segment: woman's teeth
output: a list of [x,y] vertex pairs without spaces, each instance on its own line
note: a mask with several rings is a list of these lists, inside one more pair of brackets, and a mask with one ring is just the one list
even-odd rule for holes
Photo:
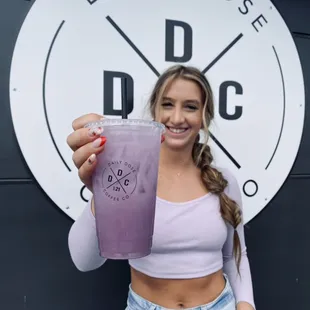
[[174,128],[168,127],[169,130],[174,133],[182,133],[186,131],[188,129],[184,128]]

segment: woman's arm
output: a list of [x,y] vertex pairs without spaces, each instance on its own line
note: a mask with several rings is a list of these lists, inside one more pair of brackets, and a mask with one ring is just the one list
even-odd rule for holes
[[79,217],[74,223],[69,231],[68,242],[70,254],[73,262],[77,268],[79,270],[83,272],[90,271],[98,268],[104,264],[107,259],[104,258],[99,255],[99,251],[97,238],[96,231],[96,226],[94,214],[92,213],[91,206],[92,204],[90,200],[89,202]]
[[[234,229],[231,225],[227,224],[228,230],[227,240],[223,248],[223,256],[224,264],[223,268],[228,277],[235,295],[238,310],[251,310],[255,309],[251,273],[248,259],[244,234],[244,227],[242,222],[236,229],[240,240],[241,248],[241,260],[239,270],[239,274],[233,252],[233,243]],[[225,189],[226,194],[237,203],[242,211],[242,201],[241,194],[236,178],[230,173],[226,171],[222,173],[228,182],[227,190]]]

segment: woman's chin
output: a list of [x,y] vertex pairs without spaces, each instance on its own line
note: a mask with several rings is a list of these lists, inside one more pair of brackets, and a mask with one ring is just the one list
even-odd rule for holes
[[169,137],[165,137],[164,146],[168,149],[170,149],[176,151],[182,151],[191,148],[193,144],[189,139],[174,139]]

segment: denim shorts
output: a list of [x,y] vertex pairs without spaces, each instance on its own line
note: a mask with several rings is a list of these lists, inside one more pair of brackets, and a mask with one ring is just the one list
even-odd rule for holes
[[[234,295],[230,284],[228,279],[226,275],[224,275],[226,282],[224,289],[221,293],[216,299],[209,303],[192,308],[184,308],[183,310],[236,310],[236,303]],[[137,294],[132,290],[130,284],[129,288],[129,292],[127,302],[127,308],[124,310],[170,310],[172,309],[164,308],[163,307],[148,301]]]

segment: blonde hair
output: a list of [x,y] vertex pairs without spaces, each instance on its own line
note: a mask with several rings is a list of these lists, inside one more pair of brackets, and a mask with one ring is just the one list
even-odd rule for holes
[[[208,191],[218,195],[220,203],[220,209],[222,218],[234,228],[234,241],[233,250],[238,270],[240,265],[241,257],[241,248],[239,236],[236,229],[242,220],[241,215],[241,211],[236,202],[228,197],[224,191],[228,183],[221,172],[211,166],[213,159],[209,145],[207,143],[207,139],[203,144],[199,143],[200,138],[198,134],[192,150],[192,155],[196,166],[200,168],[202,181]],[[149,106],[152,117],[155,118],[155,111],[158,104],[162,99],[164,93],[169,86],[175,79],[179,78],[195,82],[201,89],[203,104],[203,115],[202,113],[203,130],[208,138],[208,129],[211,121],[214,117],[214,101],[211,87],[205,75],[196,68],[187,66],[175,65],[166,70],[159,78],[151,94],[149,102]]]

